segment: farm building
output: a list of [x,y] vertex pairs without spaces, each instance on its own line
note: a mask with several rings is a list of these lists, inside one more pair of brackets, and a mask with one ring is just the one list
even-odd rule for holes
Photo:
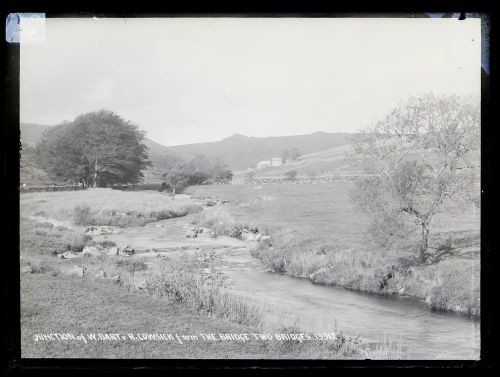
[[270,167],[280,166],[282,165],[282,161],[280,157],[275,157],[270,160],[266,160],[260,161],[258,162],[256,168],[259,169]]

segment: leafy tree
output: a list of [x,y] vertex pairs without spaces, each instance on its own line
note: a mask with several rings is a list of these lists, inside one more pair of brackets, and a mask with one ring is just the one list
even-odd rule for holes
[[136,126],[110,111],[102,110],[78,116],[73,122],[68,122],[48,130],[37,147],[43,166],[48,172],[57,177],[79,182],[85,185],[102,186],[119,183],[137,183],[143,176],[142,172],[150,163],[147,159],[147,147],[141,142],[144,138],[144,132],[138,130]]
[[75,137],[72,124],[68,122],[64,122],[45,131],[40,142],[36,147],[36,153],[39,157],[40,166],[51,175],[63,180],[81,183],[85,186],[88,184],[89,172],[89,167],[82,150],[82,147],[77,137]]
[[105,110],[101,110],[96,112],[84,114],[76,118],[74,122],[75,132],[80,135],[83,146],[83,152],[92,170],[94,186],[119,183],[137,183],[143,176],[142,171],[149,165],[146,145],[142,144],[144,133],[138,130],[136,126],[129,122],[124,120],[115,113]]
[[387,236],[410,221],[420,229],[419,258],[427,261],[435,256],[429,254],[429,236],[433,217],[443,206],[446,201],[463,202],[479,195],[478,179],[480,143],[480,123],[479,104],[477,99],[470,97],[426,95],[420,98],[412,98],[392,111],[372,129],[361,135],[355,144],[355,150],[362,155],[366,176],[356,182],[352,195],[353,203],[372,219],[372,229],[382,229]]
[[195,185],[199,184],[203,184],[207,182],[220,181],[231,180],[233,175],[232,171],[221,163],[212,161],[204,156],[200,155],[195,157],[188,163],[187,168],[190,172],[191,177],[190,184]]

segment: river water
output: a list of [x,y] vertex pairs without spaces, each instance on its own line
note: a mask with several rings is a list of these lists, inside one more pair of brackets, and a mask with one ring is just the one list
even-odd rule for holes
[[225,270],[229,277],[231,290],[235,293],[265,307],[275,307],[298,319],[302,329],[313,332],[333,332],[337,326],[345,335],[358,335],[365,341],[372,344],[384,339],[393,341],[401,346],[401,354],[410,359],[478,359],[480,347],[480,323],[463,315],[445,312],[431,311],[425,303],[410,298],[379,296],[311,283],[308,279],[295,278],[284,275],[266,272],[261,262],[251,257],[246,249],[228,249],[221,254],[225,263]]

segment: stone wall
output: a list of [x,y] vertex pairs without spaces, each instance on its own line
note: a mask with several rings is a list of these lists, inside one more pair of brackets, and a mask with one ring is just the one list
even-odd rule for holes
[[82,186],[78,185],[58,185],[56,186],[29,186],[25,187],[21,186],[20,189],[20,193],[44,192],[63,191],[74,191],[81,190],[85,189]]

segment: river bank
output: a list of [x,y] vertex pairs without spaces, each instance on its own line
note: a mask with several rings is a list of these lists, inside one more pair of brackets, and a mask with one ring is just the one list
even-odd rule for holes
[[253,256],[260,259],[272,271],[296,277],[308,278],[311,282],[379,295],[393,295],[410,296],[426,302],[430,309],[463,313],[476,319],[480,316],[479,212],[473,208],[459,216],[454,214],[455,209],[451,207],[435,218],[430,242],[433,248],[446,251],[445,256],[435,264],[423,265],[414,260],[415,251],[412,245],[418,244],[417,232],[409,233],[404,243],[395,244],[386,248],[378,248],[367,237],[368,220],[355,211],[350,203],[349,196],[351,184],[345,183],[320,185],[233,185],[229,187],[201,186],[192,187],[187,191],[195,198],[216,200],[227,204],[218,211],[204,215],[198,219],[200,224],[214,225],[221,234],[235,234],[234,228],[259,229],[260,233],[273,236],[269,242],[264,242],[251,252]]

